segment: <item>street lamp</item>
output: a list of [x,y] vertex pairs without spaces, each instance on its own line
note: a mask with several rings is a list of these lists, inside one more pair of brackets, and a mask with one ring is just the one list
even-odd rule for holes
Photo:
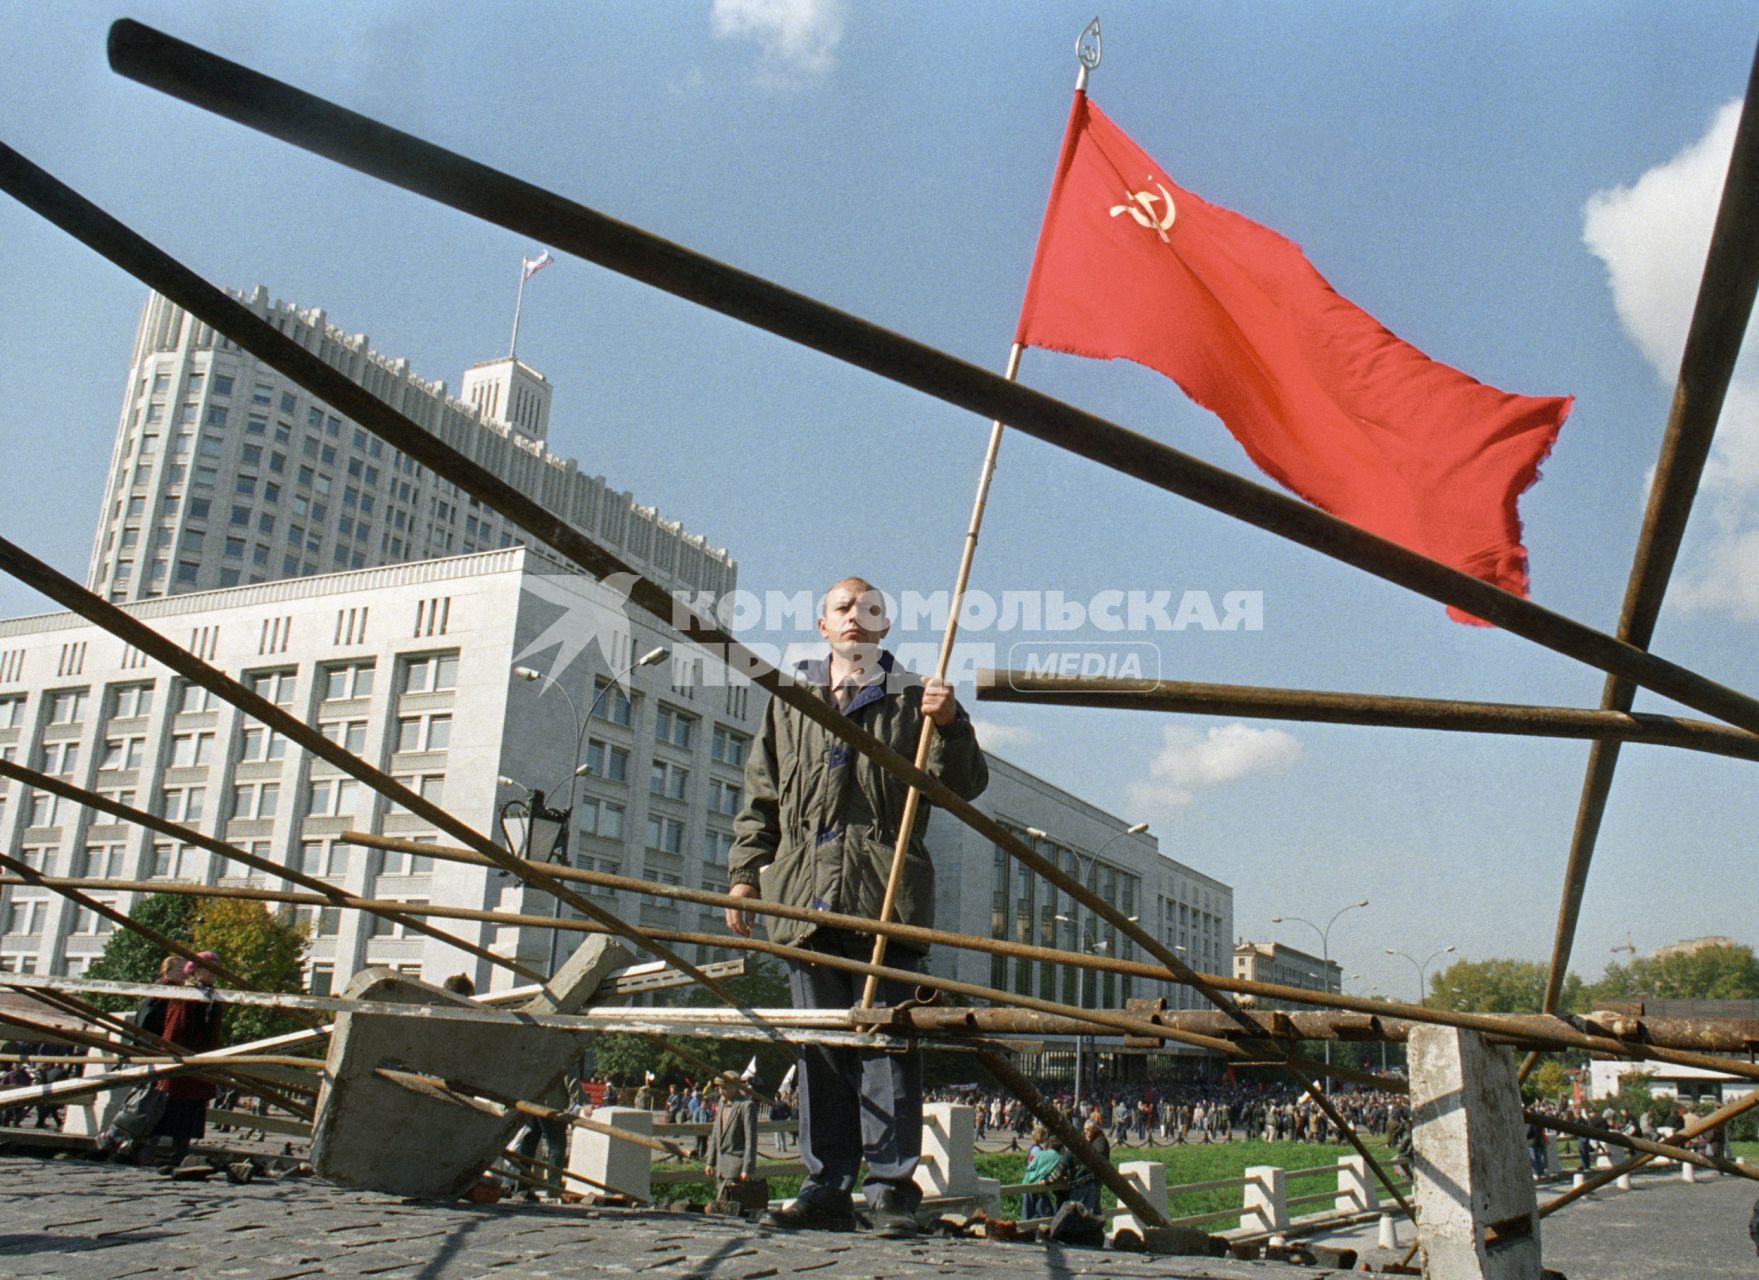
[[[1148,830],[1148,822],[1138,822],[1111,834],[1092,854],[1083,855],[1081,851],[1072,848],[1071,852],[1078,860],[1085,856],[1088,860],[1087,872],[1079,877],[1082,887],[1090,889],[1089,881],[1101,854],[1112,843],[1125,836],[1139,835]],[[1084,932],[1079,916],[1079,903],[1072,908],[1077,914],[1073,916],[1056,915],[1057,920],[1071,925],[1078,935],[1088,938],[1096,937],[1097,932],[1089,921],[1087,927],[1092,933]],[[1075,1093],[1076,1111],[1079,1115],[1082,1068],[1081,1037],[1077,1036],[1076,1086]],[[1085,1008],[1086,970],[1078,983],[1077,1006]],[[1025,834],[1037,840],[1048,840],[1048,834],[1036,828],[1028,827]],[[1096,943],[1092,945],[1102,948],[1109,943]],[[1129,918],[1133,924],[1140,918],[1135,916]]]
[[569,813],[546,806],[544,791],[529,791],[526,797],[516,797],[503,804],[500,813],[500,823],[508,849],[524,861],[561,862],[565,860],[566,848],[565,836]]
[[[523,859],[562,863],[567,862],[567,841],[578,792],[579,779],[590,772],[590,765],[581,761],[588,729],[605,693],[622,682],[638,668],[657,664],[670,655],[663,645],[646,652],[599,689],[584,718],[580,716],[578,707],[565,685],[550,676],[531,667],[515,666],[512,675],[523,682],[541,682],[562,692],[576,723],[576,743],[566,778],[569,787],[567,808],[557,810],[545,804],[546,791],[527,789],[527,798],[508,801],[501,809],[501,825],[510,850]],[[549,973],[555,973],[560,929],[551,928]],[[512,779],[501,776],[500,783],[525,788]]]
[[577,706],[565,686],[546,674],[529,667],[519,666],[513,669],[514,676],[525,682],[542,681],[561,692],[567,701],[576,723],[576,747],[571,759],[568,781],[570,786],[568,812],[572,812],[576,798],[579,778],[590,773],[590,765],[582,761],[587,732],[604,696],[610,689],[623,682],[634,670],[664,661],[671,653],[665,646],[656,646],[625,668],[598,690],[583,719],[580,715]]
[[[1083,1045],[1085,1037],[1077,1033],[1074,1098],[1074,1113],[1078,1119],[1081,1114],[1081,1098],[1084,1075],[1083,1066]],[[1083,934],[1083,951],[1096,955],[1108,949],[1116,933],[1114,926],[1112,939],[1097,939],[1096,932],[1089,927]],[[1086,996],[1086,983],[1090,972],[1084,965],[1078,981],[1076,1007],[1083,1012],[1087,1009]],[[1053,917],[1058,922],[1074,925],[1076,921],[1070,916],[1058,914]],[[1128,918],[1131,923],[1137,922],[1140,917],[1133,916]]]
[[[1329,932],[1340,916],[1352,909],[1365,908],[1370,905],[1369,900],[1364,899],[1346,905],[1334,913],[1323,929],[1311,921],[1299,916],[1276,916],[1271,918],[1271,923],[1280,924],[1286,921],[1302,923],[1315,930],[1322,937],[1322,972],[1324,988],[1327,992],[1331,991],[1330,983]],[[1324,1060],[1329,1069],[1331,1062],[1331,1043],[1329,1039],[1324,1044]],[[1331,1082],[1328,1071],[1326,1084],[1329,1091]]]
[[1437,950],[1420,962],[1410,954],[1390,948],[1385,949],[1386,955],[1401,957],[1412,963],[1419,976],[1419,991],[1418,1004],[1422,1005],[1427,997],[1427,969],[1430,963],[1441,955],[1453,953],[1458,949],[1451,945]]

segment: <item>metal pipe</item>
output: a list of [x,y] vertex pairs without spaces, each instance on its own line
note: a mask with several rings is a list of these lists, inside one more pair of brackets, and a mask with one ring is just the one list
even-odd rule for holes
[[[173,643],[126,612],[84,588],[9,541],[0,538],[0,567],[233,705],[306,750],[397,803],[490,860],[498,867],[608,926],[615,934],[686,972],[728,1003],[737,1001],[725,987],[662,946],[657,950],[645,940],[641,930],[560,884],[535,865],[513,857],[466,824],[273,703]],[[0,147],[0,173],[5,170],[6,148]],[[539,977],[532,971],[521,969],[522,976]],[[8,762],[0,773],[17,769]],[[104,808],[93,799],[80,802]]]
[[[894,922],[883,926],[866,918],[675,886],[577,868],[555,868],[559,878],[700,905],[738,909],[858,932],[886,931],[892,937],[925,946],[940,945],[1166,981],[1167,971],[1156,965],[958,933]],[[1262,998],[1301,1002],[1360,1014],[1509,1035],[1509,1018],[1524,1017],[1518,1037],[1554,1048],[1586,1049],[1623,1056],[1641,1056],[1643,1045],[1622,1045],[1608,1032],[1590,1035],[1557,1016],[1484,1014],[1439,1009],[1205,974],[1203,980],[1217,989]],[[342,838],[369,847],[416,850],[442,860],[473,862],[476,856],[464,850],[359,832],[345,832]],[[743,940],[715,934],[714,946],[738,946]],[[524,920],[501,913],[490,917],[503,924]],[[1012,1005],[1016,998],[1006,992],[996,995],[999,1004]],[[1229,1012],[1221,1016],[1240,1027],[1240,1019]]]
[[1362,693],[1123,678],[1059,676],[1014,670],[981,668],[976,675],[978,701],[1156,711],[1368,726],[1639,743],[1677,747],[1740,759],[1759,760],[1759,736],[1723,725],[1654,713],[1367,694]]

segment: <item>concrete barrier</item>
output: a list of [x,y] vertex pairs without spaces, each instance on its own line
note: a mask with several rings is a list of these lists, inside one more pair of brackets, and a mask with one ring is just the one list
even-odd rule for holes
[[921,1149],[924,1158],[913,1178],[925,1198],[956,1197],[976,1197],[977,1177],[975,1168],[974,1113],[971,1105],[941,1102],[924,1104]]
[[[653,1152],[646,1146],[598,1133],[570,1127],[568,1170],[609,1188],[644,1200],[651,1199]],[[653,1134],[653,1112],[631,1107],[598,1107],[591,1112],[591,1120],[648,1138]]]
[[1244,1206],[1240,1222],[1241,1232],[1285,1232],[1289,1225],[1285,1184],[1285,1170],[1275,1166],[1253,1166],[1245,1170]]
[[[1120,1164],[1119,1171],[1122,1176],[1136,1186],[1151,1205],[1165,1217],[1168,1209],[1168,1196],[1165,1164],[1158,1161],[1133,1161]],[[1114,1214],[1110,1224],[1110,1234],[1114,1236],[1121,1231],[1129,1231],[1145,1238],[1150,1225],[1141,1222],[1131,1213]]]
[[1339,1213],[1366,1213],[1376,1211],[1379,1205],[1375,1182],[1366,1159],[1359,1154],[1342,1157],[1339,1164],[1337,1192],[1334,1209]]

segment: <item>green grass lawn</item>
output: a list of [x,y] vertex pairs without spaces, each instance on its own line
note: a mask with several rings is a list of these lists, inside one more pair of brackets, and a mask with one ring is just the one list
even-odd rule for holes
[[[1292,1142],[1237,1141],[1221,1144],[1113,1149],[1113,1164],[1147,1160],[1159,1161],[1167,1167],[1167,1186],[1242,1177],[1249,1166],[1272,1165],[1292,1170],[1335,1164],[1354,1150],[1346,1145],[1320,1145]],[[1170,1216],[1178,1217],[1240,1207],[1244,1190],[1234,1187],[1172,1195]],[[997,1178],[1006,1186],[1020,1182],[1027,1158],[1022,1154],[977,1154],[976,1161],[978,1175]],[[1291,1182],[1288,1193],[1291,1197],[1335,1189],[1335,1177],[1317,1176]],[[1020,1211],[1020,1196],[1004,1197],[1003,1216],[1016,1216]],[[1391,1161],[1390,1153],[1376,1140],[1368,1141],[1369,1149],[1378,1161]],[[1102,1207],[1108,1210],[1117,1207],[1111,1191],[1102,1191]],[[1317,1211],[1318,1207],[1297,1207],[1295,1215]]]
[[[1237,1141],[1223,1144],[1113,1149],[1113,1164],[1153,1159],[1167,1166],[1167,1186],[1242,1177],[1249,1166],[1272,1165],[1291,1170],[1336,1164],[1354,1149],[1342,1144],[1319,1145],[1291,1142]],[[1176,1217],[1241,1207],[1243,1189],[1234,1187],[1172,1195],[1169,1214]],[[977,1174],[1011,1185],[1021,1181],[1027,1161],[1023,1153],[978,1153],[975,1159]],[[704,1202],[712,1197],[712,1189],[705,1181],[654,1188],[655,1199]],[[1335,1175],[1320,1175],[1289,1183],[1287,1194],[1292,1197],[1335,1189]],[[770,1195],[778,1200],[795,1194],[801,1178],[796,1175],[770,1178]],[[1375,1138],[1367,1141],[1371,1153],[1390,1168],[1392,1154]],[[1004,1217],[1019,1216],[1022,1196],[1003,1197]],[[1102,1207],[1109,1211],[1116,1208],[1115,1196],[1108,1190],[1102,1190]],[[1293,1216],[1323,1210],[1326,1205],[1296,1206]],[[766,1143],[762,1164],[776,1157]],[[655,1169],[679,1167],[669,1162],[660,1162]],[[786,1158],[797,1158],[792,1150]]]

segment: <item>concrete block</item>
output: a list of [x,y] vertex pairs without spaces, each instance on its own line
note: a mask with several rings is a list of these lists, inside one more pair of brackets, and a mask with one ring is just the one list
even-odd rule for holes
[[1541,1274],[1539,1220],[1514,1064],[1507,1050],[1490,1046],[1479,1033],[1448,1027],[1414,1026],[1408,1042],[1414,1133],[1415,1197],[1419,1237],[1427,1280],[1537,1280]]
[[[570,1031],[446,1022],[344,1012],[336,1020],[312,1133],[311,1160],[318,1175],[343,1185],[416,1198],[452,1199],[464,1194],[503,1151],[524,1121],[518,1113],[413,1092],[374,1073],[382,1066],[438,1077],[460,1086],[476,1085],[499,1096],[556,1105],[556,1088],[565,1069],[579,1057],[579,1034]],[[634,959],[625,947],[604,935],[589,936],[554,976],[545,991],[521,1008],[527,1013],[575,1013],[587,1003],[607,974]],[[388,970],[370,969],[357,975],[344,993],[347,998],[404,1003],[470,1005],[469,999]]]
[[1632,1188],[1631,1175],[1625,1172],[1615,1179],[1615,1188],[1621,1191],[1630,1191]]
[[1001,1200],[1001,1180],[997,1178],[989,1178],[980,1176],[975,1179],[976,1185],[976,1196],[979,1206],[985,1215],[993,1219],[1000,1218],[1002,1213]]
[[[653,1153],[649,1147],[572,1127],[570,1134],[568,1165],[569,1170],[604,1186],[643,1199],[651,1199],[651,1176]],[[653,1112],[631,1107],[600,1107],[593,1110],[591,1119],[640,1136],[651,1137],[653,1133]]]
[[[112,1089],[66,1102],[61,1132],[72,1135],[94,1137],[102,1135],[120,1108],[129,1091],[124,1089]],[[97,1058],[111,1051],[108,1047],[94,1046],[86,1051],[85,1057]],[[87,1077],[101,1074],[107,1069],[104,1065],[95,1063],[84,1069]]]
[[1694,1165],[1683,1161],[1679,1163],[1681,1181],[1689,1184],[1698,1181],[1699,1169]]
[[924,1197],[972,1197],[977,1191],[974,1155],[974,1112],[972,1106],[956,1103],[927,1103],[923,1107],[921,1152],[924,1158],[917,1168],[914,1179]]
[[[1150,1204],[1166,1216],[1168,1206],[1166,1168],[1164,1163],[1157,1161],[1131,1161],[1119,1164],[1119,1173],[1137,1187]],[[1144,1237],[1149,1225],[1139,1221],[1134,1214],[1125,1212],[1113,1215],[1110,1226],[1110,1234],[1115,1236],[1119,1231],[1128,1231]]]
[[1284,1169],[1274,1166],[1252,1166],[1245,1170],[1244,1208],[1240,1222],[1240,1230],[1244,1232],[1285,1232],[1289,1225],[1286,1198]]
[[1367,1213],[1376,1211],[1379,1206],[1375,1180],[1364,1157],[1357,1154],[1341,1157],[1334,1209],[1339,1213]]
[[1546,1138],[1546,1161],[1547,1177],[1557,1177],[1562,1175],[1561,1150],[1561,1142],[1558,1134],[1554,1132],[1549,1132]]

